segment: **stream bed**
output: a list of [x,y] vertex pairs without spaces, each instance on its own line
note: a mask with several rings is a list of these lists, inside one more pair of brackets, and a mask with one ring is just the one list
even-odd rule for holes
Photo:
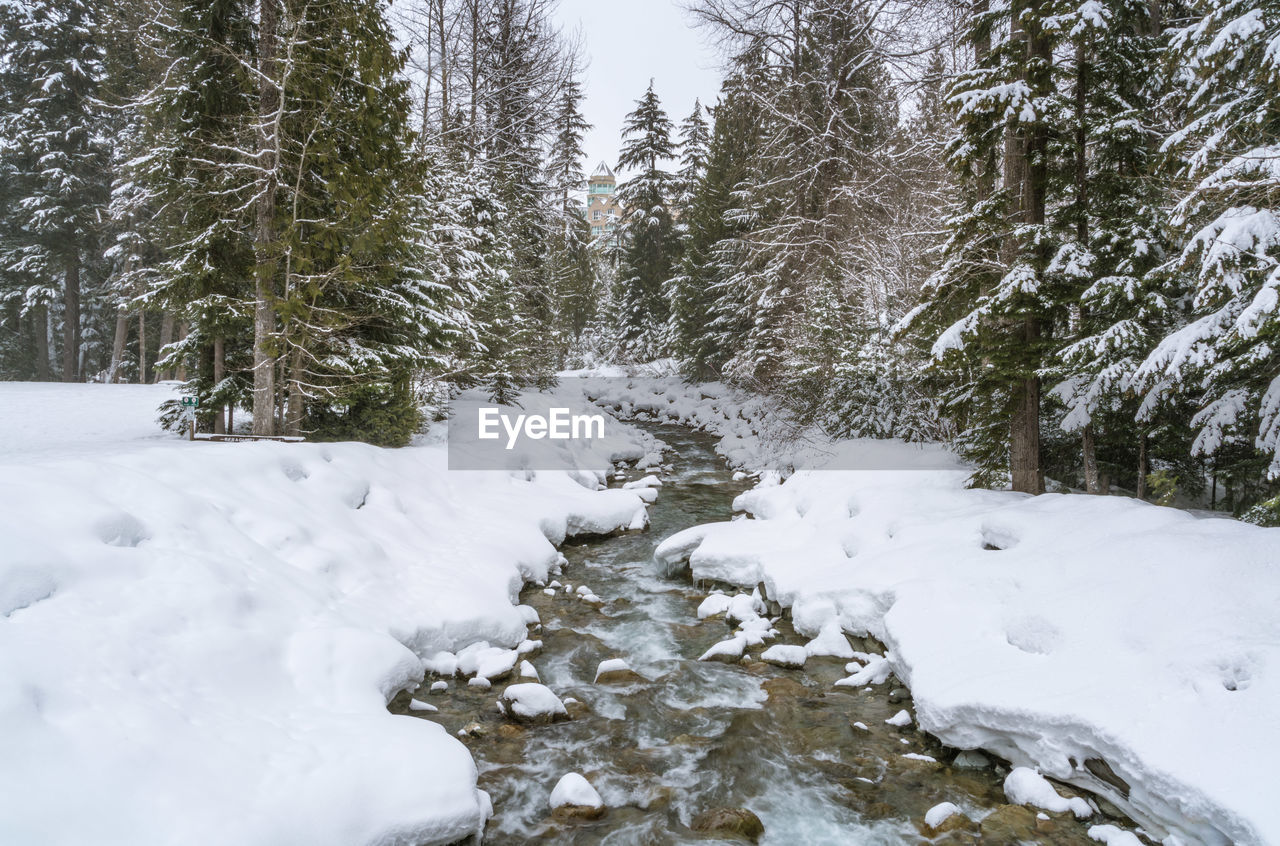
[[[670,844],[700,842],[752,842],[693,830],[698,815],[717,809],[749,809],[764,825],[761,844],[1043,843],[1091,845],[1089,826],[1108,823],[1131,829],[1132,824],[1100,812],[1085,820],[1008,804],[1001,786],[1009,767],[1001,761],[945,747],[915,727],[885,722],[903,709],[915,714],[909,694],[896,679],[865,688],[832,687],[846,675],[844,658],[811,657],[802,670],[759,663],[759,646],[746,651],[755,658],[732,664],[697,660],[710,646],[732,635],[722,614],[699,621],[696,611],[709,590],[693,585],[687,576],[663,577],[652,562],[652,551],[663,538],[695,524],[731,519],[731,500],[751,483],[734,481],[707,435],[672,426],[654,426],[649,429],[671,447],[664,483],[646,531],[567,544],[559,588],[529,585],[520,598],[541,616],[529,635],[543,646],[528,656],[543,682],[565,702],[573,719],[532,727],[511,722],[496,707],[502,690],[514,677],[483,690],[449,678],[447,689],[428,696],[429,676],[416,696],[439,709],[431,712],[409,710],[410,694],[402,693],[388,706],[392,712],[437,721],[465,742],[478,763],[480,787],[490,794],[496,811],[485,832],[486,844]],[[548,797],[559,778],[570,771],[583,774],[603,798],[608,810],[597,820],[552,814]],[[638,676],[611,683],[594,683],[600,661],[621,657]],[[952,802],[962,811],[935,830],[924,825],[925,812],[941,802]],[[775,643],[804,644],[786,619],[778,619]],[[851,638],[854,650],[883,653],[879,643]],[[584,584],[601,602],[584,601],[575,591]]]

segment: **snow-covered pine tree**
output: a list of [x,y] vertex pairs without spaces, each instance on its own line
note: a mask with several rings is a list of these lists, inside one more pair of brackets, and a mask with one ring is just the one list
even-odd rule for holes
[[959,130],[950,148],[950,159],[962,181],[961,210],[948,224],[950,231],[943,264],[929,283],[922,306],[906,317],[899,326],[934,338],[933,352],[954,385],[947,398],[949,412],[959,423],[959,447],[977,467],[973,482],[980,485],[1012,484],[1016,490],[1039,494],[1044,488],[1040,459],[1040,373],[1052,348],[1046,332],[1065,313],[1065,304],[1044,285],[1044,269],[1053,250],[1045,218],[1048,173],[1046,103],[1053,90],[1051,42],[1045,26],[1053,11],[1046,0],[1016,0],[1007,6],[975,6],[969,37],[975,59],[973,69],[959,75],[950,92]]
[[706,173],[711,146],[711,128],[706,118],[700,100],[695,100],[694,110],[680,123],[678,147],[680,155],[680,166],[676,174],[673,207],[683,217],[693,203],[694,196]]
[[282,294],[277,305],[288,398],[285,431],[392,445],[405,444],[421,422],[410,380],[455,333],[452,290],[435,279],[419,226],[425,212],[421,187],[424,179],[410,126],[411,108],[403,63],[380,5],[354,0],[330,0],[321,7],[303,6],[296,18],[289,8],[281,22],[289,76],[284,91],[280,162],[281,179],[277,223]]
[[616,294],[622,355],[631,360],[649,360],[665,354],[669,346],[666,334],[670,306],[664,294],[665,287],[675,270],[679,246],[672,215],[673,175],[662,166],[675,157],[675,146],[671,137],[673,125],[654,90],[652,79],[645,93],[625,119],[618,168],[637,170],[636,175],[619,186],[618,197],[624,208],[621,232],[623,247]]
[[[1057,250],[1044,275],[1075,303],[1062,333],[1070,340],[1046,370],[1049,376],[1060,380],[1050,393],[1066,406],[1060,428],[1079,437],[1079,475],[1089,493],[1107,493],[1108,479],[1145,474],[1136,466],[1143,435],[1133,421],[1140,407],[1129,382],[1154,343],[1153,333],[1164,323],[1165,300],[1152,287],[1152,273],[1166,257],[1164,185],[1155,178],[1157,102],[1161,94],[1160,45],[1148,3],[1131,0],[1109,0],[1105,3],[1068,4],[1054,19],[1062,47],[1052,113],[1058,120],[1050,155],[1055,159],[1054,200],[1050,209]],[[1076,463],[1054,469],[1061,479],[1077,475]]]
[[4,199],[0,268],[9,282],[3,297],[33,319],[34,367],[36,378],[49,378],[49,309],[57,302],[61,307],[61,378],[67,382],[80,381],[82,275],[89,257],[98,253],[98,225],[108,198],[109,167],[102,104],[97,96],[104,68],[97,6],[86,0],[22,0],[0,9],[0,83],[5,88],[0,119],[0,169]]
[[[143,120],[138,132],[123,139],[139,146],[114,185],[113,215],[127,222],[117,243],[120,293],[141,308],[158,306],[176,315],[190,330],[156,363],[163,367],[183,366],[192,377],[185,390],[200,398],[201,423],[222,433],[236,406],[248,404],[251,381],[243,376],[252,366],[249,344],[253,292],[249,283],[254,271],[252,219],[257,175],[248,165],[254,157],[252,130],[257,83],[245,60],[254,53],[252,5],[241,0],[181,0],[164,9],[164,16],[145,28],[145,43],[162,66],[161,77],[130,106]],[[139,260],[147,239],[162,245],[161,258],[153,262]]]
[[[1171,34],[1170,53],[1176,99],[1188,121],[1167,139],[1165,149],[1179,161],[1188,186],[1177,201],[1173,221],[1186,243],[1160,292],[1169,304],[1186,303],[1188,323],[1163,337],[1139,368],[1135,382],[1147,390],[1147,409],[1170,397],[1194,402],[1200,409],[1191,422],[1196,429],[1193,453],[1213,457],[1224,451],[1255,447],[1265,458],[1271,478],[1280,475],[1280,358],[1275,340],[1280,330],[1280,200],[1280,153],[1276,140],[1280,134],[1280,56],[1274,46],[1280,35],[1280,8],[1274,0],[1209,0],[1194,7],[1198,16]],[[1272,522],[1280,507],[1257,518]]]
[[730,220],[730,212],[738,206],[734,193],[755,159],[759,119],[758,104],[748,89],[753,74],[763,68],[759,51],[750,51],[737,59],[722,88],[721,101],[713,111],[713,124],[705,171],[682,218],[684,237],[681,263],[670,287],[672,347],[687,375],[700,380],[715,379],[746,329],[747,305],[736,284],[738,259],[743,253],[741,238],[747,228],[741,220]]
[[567,332],[571,338],[577,338],[595,316],[598,302],[595,252],[590,249],[590,227],[586,220],[581,197],[586,181],[582,166],[585,156],[583,145],[585,132],[592,127],[581,114],[583,95],[580,83],[571,78],[564,86],[554,118],[554,133],[547,160],[548,184],[555,197],[560,221],[560,237],[552,239],[552,250],[547,260],[547,276],[551,283],[555,309],[554,323],[557,329]]

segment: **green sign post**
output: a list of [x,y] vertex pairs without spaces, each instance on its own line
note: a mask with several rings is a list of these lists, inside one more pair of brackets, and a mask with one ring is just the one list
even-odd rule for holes
[[195,410],[199,407],[200,402],[199,397],[193,396],[183,396],[180,401],[185,413],[189,416],[189,440],[194,441],[196,428]]

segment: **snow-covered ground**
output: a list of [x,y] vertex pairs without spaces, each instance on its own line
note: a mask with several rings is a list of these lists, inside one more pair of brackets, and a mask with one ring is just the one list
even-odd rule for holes
[[[605,532],[643,522],[644,501],[635,491],[596,491],[592,473],[446,472],[446,448],[435,439],[398,451],[353,444],[191,443],[157,431],[155,408],[172,390],[166,386],[0,385],[0,844],[402,844],[449,843],[478,831],[491,811],[466,748],[431,721],[390,715],[387,698],[421,678],[425,659],[457,654],[506,660],[526,637],[529,609],[514,605],[523,581],[545,579],[560,557],[553,545],[572,532]],[[653,441],[637,432],[625,449],[638,456],[653,450]]]
[[[601,379],[594,392],[620,413],[679,421],[720,433],[723,454],[762,476],[761,485],[738,498],[735,506],[755,518],[692,528],[665,541],[656,556],[670,567],[689,562],[696,577],[754,587],[792,610],[797,630],[817,638],[835,621],[847,632],[873,635],[888,646],[887,663],[912,690],[920,726],[957,748],[987,748],[1017,764],[1107,795],[1167,843],[1280,844],[1280,556],[1280,529],[1263,529],[1229,520],[1211,520],[1121,497],[1042,496],[964,489],[967,471],[943,449],[869,440],[822,444],[808,434],[792,440],[783,417],[764,404],[739,404],[724,386],[674,387],[672,383]],[[863,671],[849,681],[872,684],[886,674]],[[774,468],[802,468],[780,484]],[[875,671],[878,656],[863,656],[862,664]]]

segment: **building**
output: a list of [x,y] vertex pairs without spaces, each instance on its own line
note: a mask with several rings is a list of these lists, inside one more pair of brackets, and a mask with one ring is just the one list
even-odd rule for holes
[[620,222],[622,211],[616,195],[617,187],[616,175],[603,160],[588,179],[588,191],[585,215],[591,227],[592,237],[597,238],[607,236],[609,245],[616,246],[618,237],[616,233]]

